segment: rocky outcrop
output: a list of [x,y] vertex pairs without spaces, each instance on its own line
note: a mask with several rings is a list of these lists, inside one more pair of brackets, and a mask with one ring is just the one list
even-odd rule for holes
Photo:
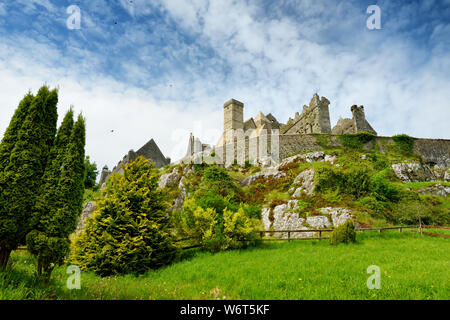
[[313,195],[315,187],[315,180],[314,182],[315,171],[314,169],[311,169],[303,171],[294,179],[293,186],[289,191],[293,192],[292,197],[298,197],[303,193],[307,194],[308,195]]
[[423,194],[427,194],[441,196],[445,197],[446,196],[450,195],[450,188],[449,186],[445,186],[441,184],[437,184],[418,190],[418,193]]
[[79,234],[84,228],[86,224],[87,219],[92,216],[92,215],[96,208],[95,203],[94,201],[87,201],[84,206],[81,214],[79,218],[77,227],[75,233],[75,234]]
[[[261,178],[269,179],[270,178],[275,179],[279,179],[285,177],[286,173],[281,169],[284,167],[292,163],[297,162],[309,162],[307,163],[316,162],[329,162],[333,164],[337,161],[337,157],[330,155],[328,155],[321,151],[316,152],[312,152],[307,154],[303,154],[297,155],[284,159],[279,165],[271,167],[266,168],[262,168],[261,171],[242,180],[241,183],[242,186],[247,186],[251,184],[258,179]],[[294,190],[290,191],[294,193]]]
[[261,171],[242,180],[240,183],[243,186],[247,186],[251,184],[260,178],[268,179],[272,178],[273,179],[278,179],[282,178],[286,176],[286,172],[279,171],[277,167],[268,167],[270,168],[265,168],[261,169]]
[[405,163],[401,163],[393,164],[392,167],[397,177],[404,182],[410,182],[431,181],[435,181],[436,177],[433,171],[428,165],[423,165],[418,162]]
[[173,168],[175,169],[170,173],[165,174],[161,175],[161,176],[159,180],[159,187],[160,189],[173,186],[177,183],[180,177],[180,173],[178,172],[177,168]]
[[344,208],[339,208],[328,207],[324,208],[320,208],[319,211],[328,216],[331,218],[332,224],[333,226],[337,226],[343,224],[348,220],[353,218],[352,217],[351,210]]
[[171,209],[173,211],[180,211],[182,208],[186,194],[186,187],[185,183],[186,179],[184,176],[180,179],[178,186],[179,192],[180,192],[177,198],[174,199],[173,205]]
[[[330,208],[332,207],[320,208],[319,211],[324,215],[309,216],[305,218],[299,216],[297,212],[295,212],[298,208],[298,200],[291,200],[286,203],[279,205],[272,209],[268,208],[264,208],[262,211],[262,221],[266,230],[277,230],[281,231],[290,230],[300,230],[321,229],[325,229],[342,224],[349,219],[353,218],[351,210],[344,208]],[[300,232],[296,233],[292,233],[290,238],[306,238],[315,236],[315,232]],[[287,232],[273,233],[273,237],[286,238],[288,237]]]

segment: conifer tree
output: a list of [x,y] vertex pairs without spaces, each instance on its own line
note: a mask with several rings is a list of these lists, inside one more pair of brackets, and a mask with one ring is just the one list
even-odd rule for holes
[[70,261],[85,270],[89,269],[103,276],[114,274],[133,273],[142,273],[150,269],[155,269],[168,264],[176,258],[177,249],[173,242],[173,236],[170,227],[170,221],[165,212],[166,206],[162,192],[158,188],[159,173],[148,160],[139,156],[136,160],[123,167],[124,174],[115,174],[109,179],[110,183],[106,186],[104,198],[97,202],[97,208],[92,217],[88,219],[85,230],[72,243]]
[[33,100],[34,96],[29,92],[21,101],[12,118],[8,127],[5,132],[0,144],[0,175],[4,170],[7,165],[8,165],[10,156],[13,149],[18,138],[18,133],[24,121],[29,110],[29,108]]
[[69,235],[75,231],[78,218],[81,213],[84,188],[85,168],[84,164],[85,154],[85,120],[79,115],[77,122],[73,125],[73,113],[71,109],[66,115],[58,133],[52,153],[53,158],[51,163],[47,167],[42,191],[33,216],[34,229],[27,236],[27,246],[29,251],[38,258],[38,274],[48,281],[55,265],[62,263],[69,250]]
[[0,202],[0,266],[3,271],[6,267],[11,251],[24,243],[26,234],[30,231],[30,219],[40,187],[50,148],[52,147],[56,131],[58,93],[56,89],[50,91],[47,86],[43,86],[34,98],[27,110],[25,119],[17,133],[17,140],[13,147],[8,161],[0,178],[1,189]]

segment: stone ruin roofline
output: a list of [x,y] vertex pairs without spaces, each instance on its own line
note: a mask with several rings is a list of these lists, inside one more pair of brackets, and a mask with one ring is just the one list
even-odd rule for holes
[[[291,118],[293,122],[289,125],[288,126],[289,118],[286,124],[284,129],[283,127],[282,134],[284,134],[295,125],[305,117],[312,111],[317,108],[319,108],[322,101],[318,94],[316,92],[311,100],[311,101],[309,106],[305,105],[303,105],[303,107],[302,111],[299,115],[298,117],[294,117],[294,119]],[[316,97],[316,95],[319,103],[311,105],[312,100]],[[321,97],[325,99],[327,98]]]

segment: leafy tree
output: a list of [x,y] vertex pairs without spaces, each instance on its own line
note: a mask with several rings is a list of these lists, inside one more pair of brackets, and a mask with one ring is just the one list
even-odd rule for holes
[[[25,118],[20,128],[17,132],[17,138],[0,180],[1,189],[0,202],[0,263],[2,270],[6,268],[10,253],[25,241],[25,237],[30,229],[30,219],[40,187],[49,152],[54,140],[56,132],[58,93],[56,89],[50,91],[47,86],[43,86],[38,92],[27,109]],[[19,121],[20,115],[15,120]]]
[[96,181],[98,173],[98,169],[96,163],[94,162],[90,163],[90,157],[86,155],[85,162],[85,188],[88,189],[96,189],[97,187]]
[[86,228],[72,243],[70,261],[84,269],[89,269],[100,275],[105,276],[113,274],[136,273],[143,273],[150,269],[155,269],[170,263],[176,258],[178,251],[173,242],[170,221],[166,214],[167,205],[164,201],[164,196],[158,188],[159,172],[148,160],[139,156],[136,160],[123,167],[125,173],[112,175],[104,191],[104,198],[97,202],[97,208],[93,215],[86,223]]
[[69,243],[68,236],[75,231],[77,221],[82,209],[82,200],[84,189],[84,180],[85,168],[84,163],[85,131],[85,121],[80,115],[74,126],[73,122],[73,113],[71,109],[66,115],[59,129],[51,154],[51,158],[45,172],[41,193],[31,220],[34,228],[26,237],[29,252],[38,257],[38,275],[43,276],[48,281],[54,266],[62,263],[69,250]]

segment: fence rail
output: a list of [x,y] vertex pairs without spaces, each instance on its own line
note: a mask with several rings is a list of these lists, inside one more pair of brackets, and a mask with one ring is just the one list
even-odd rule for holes
[[[322,233],[328,232],[332,232],[334,228],[332,229],[319,229],[297,230],[261,230],[253,232],[259,234],[261,241],[280,241],[303,240],[316,240],[329,239],[329,237],[323,237]],[[373,231],[381,232],[385,230],[397,230],[401,233],[403,229],[417,229],[424,228],[437,229],[441,229],[450,230],[450,227],[439,226],[419,225],[412,225],[410,226],[395,226],[391,227],[369,228],[358,228],[354,229],[358,232]],[[316,233],[316,232],[320,233],[318,237],[314,237],[292,238],[291,235],[293,233]],[[268,233],[287,233],[288,237],[286,238],[264,238],[264,235]],[[420,232],[424,234],[436,236],[450,237],[450,235],[446,235],[427,232],[411,230],[413,232]],[[197,244],[181,248],[184,250],[200,247],[201,246]],[[193,240],[196,238],[184,238],[175,240],[174,242],[179,242]],[[15,250],[27,250],[27,247],[19,247]],[[244,239],[239,241],[249,241]]]
[[[281,241],[302,240],[315,240],[328,239],[328,237],[322,237],[322,232],[331,232],[335,229],[307,229],[303,230],[265,230],[257,231],[253,232],[260,235],[260,240],[265,241]],[[359,232],[372,231],[376,231],[381,232],[384,230],[397,230],[401,233],[403,229],[413,229],[421,227],[413,224],[413,226],[395,226],[391,227],[371,228],[356,228],[355,230]],[[307,233],[309,232],[313,233],[318,232],[320,237],[291,238],[291,233]],[[267,233],[287,233],[287,238],[275,238],[264,239],[264,235]]]

